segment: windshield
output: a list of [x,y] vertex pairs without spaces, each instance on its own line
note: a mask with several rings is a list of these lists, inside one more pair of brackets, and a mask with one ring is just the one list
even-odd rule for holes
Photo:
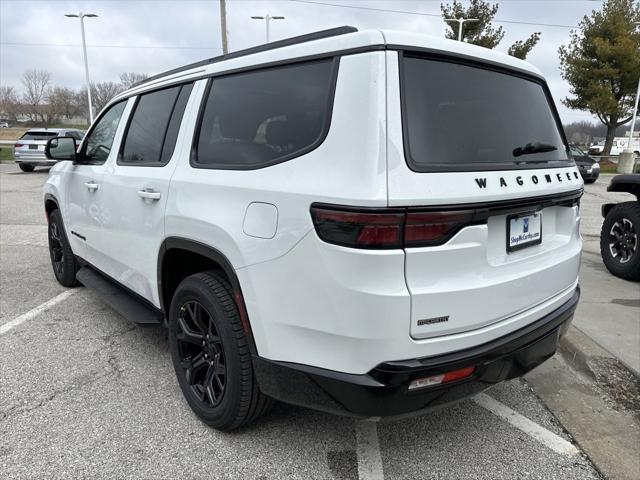
[[448,171],[526,168],[569,162],[566,149],[543,85],[535,81],[518,76],[478,67],[405,55],[403,59],[403,91],[404,125],[407,159],[413,169],[419,171]]
[[571,147],[571,152],[573,156],[587,156],[587,154],[579,148],[574,146]]

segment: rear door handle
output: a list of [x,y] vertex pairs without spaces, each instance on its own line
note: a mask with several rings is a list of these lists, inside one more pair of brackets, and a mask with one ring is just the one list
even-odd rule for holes
[[157,192],[150,189],[147,189],[143,190],[139,190],[137,193],[140,198],[147,200],[153,200],[151,201],[159,200],[161,197],[161,192]]
[[89,182],[85,182],[84,184],[89,191],[94,191],[98,190],[99,186],[99,184],[93,181],[87,181]]

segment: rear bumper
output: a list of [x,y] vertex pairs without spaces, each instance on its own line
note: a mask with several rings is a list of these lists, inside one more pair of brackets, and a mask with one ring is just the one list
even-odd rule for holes
[[16,163],[23,163],[36,166],[52,166],[56,164],[56,161],[47,159],[46,157],[32,157],[24,156],[20,157],[17,155],[15,155],[15,159]]
[[[508,335],[476,347],[439,356],[382,363],[364,375],[349,374],[292,363],[271,361],[260,357],[254,357],[253,362],[259,386],[264,393],[281,401],[339,414],[360,417],[392,417],[418,413],[474,395],[494,384],[523,375],[555,354],[559,340],[569,327],[580,296],[579,287],[570,299],[555,310],[529,325]],[[413,380],[463,368],[473,365],[477,368],[471,377],[442,386],[428,387],[420,390],[408,391],[408,385]]]

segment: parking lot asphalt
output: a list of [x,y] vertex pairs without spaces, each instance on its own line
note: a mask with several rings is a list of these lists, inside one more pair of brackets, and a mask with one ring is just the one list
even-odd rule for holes
[[584,453],[577,449],[561,424],[523,379],[508,382],[491,389],[483,402],[468,400],[420,417],[371,424],[281,404],[253,426],[226,435],[204,426],[189,410],[179,390],[171,364],[165,332],[159,328],[143,329],[133,326],[84,288],[74,289],[71,294],[43,311],[33,309],[66,291],[56,283],[49,264],[41,191],[47,171],[23,174],[12,164],[1,164],[0,169],[0,321],[0,345],[0,478],[213,478],[270,479],[294,478],[343,479],[371,478],[506,479],[596,479],[601,477]]

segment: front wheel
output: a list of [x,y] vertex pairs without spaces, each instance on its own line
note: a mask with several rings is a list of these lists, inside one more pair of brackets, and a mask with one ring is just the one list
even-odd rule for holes
[[608,212],[603,223],[600,242],[601,253],[605,266],[614,275],[627,280],[640,280],[640,254],[639,247],[640,225],[640,202],[624,202],[615,206]]
[[190,407],[203,422],[222,431],[230,431],[251,422],[268,410],[272,400],[260,392],[254,374],[248,341],[243,329],[230,285],[223,277],[214,272],[203,272],[188,277],[180,283],[172,300],[169,315],[169,338],[173,364],[180,387]]
[[22,162],[18,164],[20,169],[24,172],[33,172],[35,167],[34,166],[34,165],[22,163]]
[[78,269],[76,260],[66,236],[60,211],[56,209],[48,215],[49,222],[48,227],[48,242],[51,261],[55,277],[60,284],[66,287],[73,287],[78,285],[76,278],[76,273]]

